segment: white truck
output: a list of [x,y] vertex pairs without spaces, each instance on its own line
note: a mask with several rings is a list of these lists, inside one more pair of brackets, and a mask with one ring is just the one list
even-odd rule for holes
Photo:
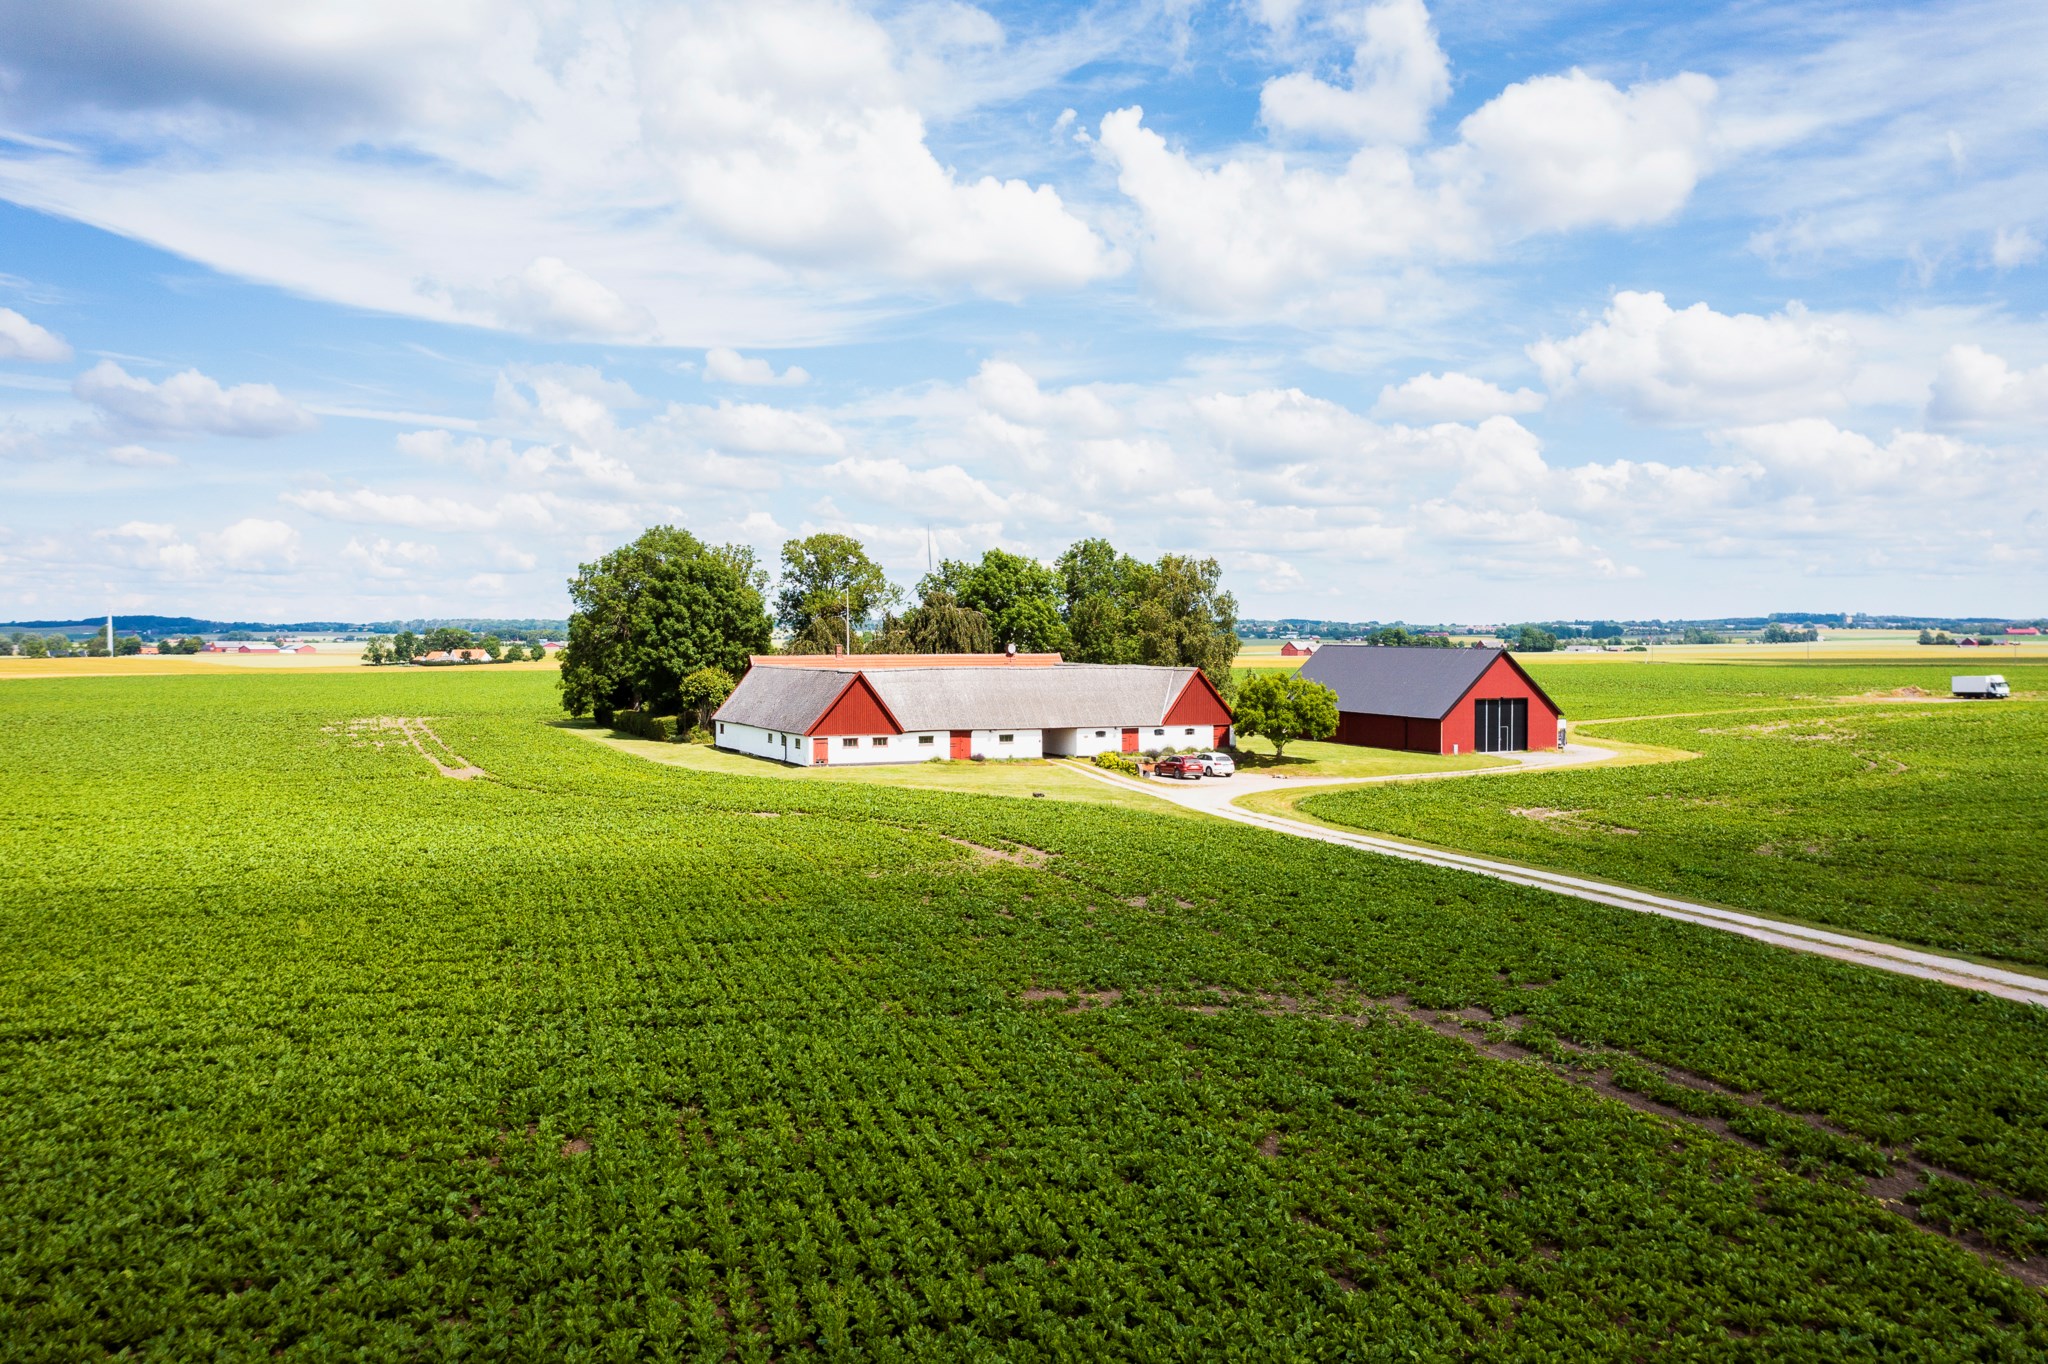
[[2010,689],[2003,675],[1982,675],[1978,676],[1952,676],[1951,683],[1952,694],[1957,698],[1978,699],[2004,699],[2010,697]]

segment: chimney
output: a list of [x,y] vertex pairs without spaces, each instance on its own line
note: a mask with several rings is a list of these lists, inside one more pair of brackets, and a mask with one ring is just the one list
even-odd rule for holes
[[843,657],[845,653],[844,647],[836,642],[833,647],[833,652],[835,657]]

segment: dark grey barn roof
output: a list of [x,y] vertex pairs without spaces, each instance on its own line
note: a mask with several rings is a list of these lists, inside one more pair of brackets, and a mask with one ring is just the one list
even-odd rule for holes
[[1505,649],[1378,646],[1359,644],[1325,644],[1302,667],[1300,675],[1336,690],[1340,711],[1424,719],[1442,719]]

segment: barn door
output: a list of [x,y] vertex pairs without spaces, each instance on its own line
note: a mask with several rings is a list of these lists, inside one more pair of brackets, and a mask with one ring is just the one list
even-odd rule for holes
[[1475,702],[1475,749],[1481,752],[1503,752],[1522,751],[1527,748],[1527,700],[1523,698],[1480,699]]
[[1134,753],[1139,751],[1138,744],[1138,730],[1134,728],[1124,728],[1121,734],[1121,751],[1125,753]]
[[950,746],[949,755],[954,760],[968,760],[971,756],[971,731],[962,731],[956,730],[950,732]]

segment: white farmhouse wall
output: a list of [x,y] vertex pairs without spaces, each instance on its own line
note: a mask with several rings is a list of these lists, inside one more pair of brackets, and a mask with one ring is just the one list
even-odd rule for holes
[[[977,730],[971,731],[970,750],[971,755],[988,759],[1021,758],[1037,759],[1044,756],[1043,731],[1035,729]],[[1002,742],[1002,735],[1011,735],[1010,742]]]
[[1046,755],[1091,757],[1097,753],[1120,751],[1122,728],[1115,726],[1083,726],[1075,728],[1050,729],[1043,731],[1043,750]]
[[827,766],[857,766],[912,763],[947,757],[949,753],[949,735],[947,731],[929,731],[892,735],[827,736]]
[[792,735],[729,722],[715,722],[715,746],[797,765],[805,765],[808,761],[808,741],[801,735]]
[[1184,751],[1192,749],[1206,750],[1213,747],[1214,727],[1210,725],[1163,724],[1138,727],[1138,747],[1141,752],[1150,752],[1170,748]]

